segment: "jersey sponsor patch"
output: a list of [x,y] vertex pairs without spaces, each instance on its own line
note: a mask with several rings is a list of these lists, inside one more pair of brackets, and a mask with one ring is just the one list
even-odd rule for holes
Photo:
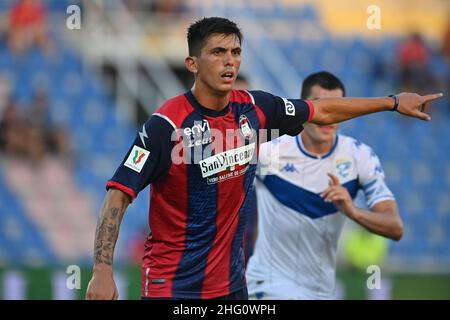
[[189,148],[202,145],[212,143],[212,135],[210,126],[208,121],[205,119],[202,121],[196,121],[192,127],[188,127],[184,128],[182,132],[185,138],[183,140]]
[[299,173],[299,172],[295,166],[295,164],[293,163],[287,163],[281,168],[281,172],[295,173]]
[[284,102],[285,106],[285,111],[286,115],[291,116],[295,116],[295,107],[292,102],[291,102],[285,98],[282,98]]
[[150,154],[150,151],[146,150],[135,145],[134,145],[124,165],[125,166],[139,173],[140,173],[142,169]]
[[217,173],[219,173],[226,170],[230,171],[234,171],[236,165],[242,165],[246,164],[251,161],[255,150],[255,142],[235,149],[229,150],[207,158],[199,162],[203,178],[206,178]]
[[211,185],[214,184],[218,183],[231,179],[236,178],[246,173],[246,172],[249,167],[247,166],[243,168],[244,169],[229,171],[224,171],[224,172],[217,175],[211,176],[207,178],[207,184]]

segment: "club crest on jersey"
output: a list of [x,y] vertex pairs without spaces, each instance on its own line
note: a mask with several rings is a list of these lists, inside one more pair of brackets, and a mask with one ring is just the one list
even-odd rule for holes
[[239,119],[239,129],[242,136],[246,139],[251,139],[253,136],[253,132],[250,121],[249,120],[246,115],[241,115]]
[[183,129],[184,140],[188,148],[199,146],[206,144],[212,143],[212,138],[210,126],[208,121],[205,119],[201,121],[195,121],[193,127],[188,127]]
[[150,151],[146,150],[135,145],[134,145],[127,159],[124,164],[124,166],[125,166],[139,173],[140,173],[150,154]]
[[346,158],[336,159],[336,170],[339,175],[343,178],[345,178],[350,174],[352,167],[352,162],[350,159]]

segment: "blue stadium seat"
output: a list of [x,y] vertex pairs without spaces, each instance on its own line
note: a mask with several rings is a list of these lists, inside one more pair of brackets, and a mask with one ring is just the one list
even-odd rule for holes
[[54,254],[46,243],[39,230],[32,221],[28,219],[23,208],[14,195],[9,189],[0,172],[0,201],[1,203],[0,210],[2,217],[0,220],[0,241],[3,245],[0,249],[7,256],[9,263],[24,264],[28,264],[33,262],[28,260],[24,247],[39,253],[39,259],[54,263],[56,260]]
[[54,13],[62,14],[66,14],[66,11],[69,5],[76,5],[81,6],[83,1],[79,0],[44,0],[43,2],[46,6],[48,10],[52,11]]

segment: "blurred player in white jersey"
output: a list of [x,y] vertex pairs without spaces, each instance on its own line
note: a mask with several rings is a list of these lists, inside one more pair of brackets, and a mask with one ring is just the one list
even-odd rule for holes
[[[402,237],[403,225],[394,196],[385,183],[383,170],[379,160],[370,147],[352,138],[337,133],[337,125],[329,125],[323,126],[307,123],[302,134],[293,137],[285,135],[271,142],[262,145],[260,151],[260,168],[256,183],[258,215],[258,237],[253,255],[250,259],[247,270],[247,280],[250,299],[334,299],[337,245],[346,217],[350,218],[372,232],[397,241]],[[328,72],[320,72],[311,75],[305,79],[302,89],[302,99],[313,99],[345,96],[345,88],[340,80]],[[352,203],[359,189],[365,194],[368,210],[358,208]],[[275,157],[272,152],[276,149],[278,153]]]

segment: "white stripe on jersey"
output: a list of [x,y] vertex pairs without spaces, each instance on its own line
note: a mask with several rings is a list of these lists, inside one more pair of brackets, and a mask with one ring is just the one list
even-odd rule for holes
[[242,90],[244,91],[248,94],[252,101],[253,105],[255,105],[255,100],[252,94],[247,90]]

